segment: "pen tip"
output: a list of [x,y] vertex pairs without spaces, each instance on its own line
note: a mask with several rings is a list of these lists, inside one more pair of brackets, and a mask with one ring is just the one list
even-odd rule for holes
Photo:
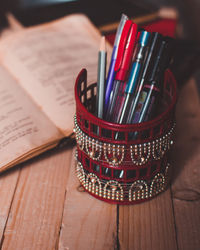
[[105,43],[106,45],[105,40],[105,36],[102,36],[100,44],[100,51],[105,51],[106,50],[106,46]]

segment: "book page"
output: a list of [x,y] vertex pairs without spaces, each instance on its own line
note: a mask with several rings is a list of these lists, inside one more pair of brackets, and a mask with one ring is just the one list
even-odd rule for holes
[[[54,123],[60,129],[67,135],[72,134],[73,124],[73,119],[75,112],[74,86],[76,77],[82,68],[86,68],[88,72],[88,82],[95,82],[97,77],[97,68],[98,54],[100,39],[100,34],[85,16],[76,14],[66,17],[58,21],[28,29],[14,36],[13,38],[5,40],[0,44],[1,50],[0,56],[2,61],[13,75],[18,78],[19,82],[34,100]],[[108,51],[111,48],[107,47]]]
[[42,145],[49,144],[62,138],[62,135],[59,131],[51,122],[35,105],[31,100],[26,93],[15,81],[7,72],[3,67],[0,67],[0,125],[0,169],[6,165],[27,153],[34,150],[38,147],[41,147]]

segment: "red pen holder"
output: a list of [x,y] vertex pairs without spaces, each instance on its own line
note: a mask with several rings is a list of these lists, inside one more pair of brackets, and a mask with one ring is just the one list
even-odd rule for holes
[[[77,157],[76,171],[79,181],[86,191],[97,198],[111,203],[120,204],[132,204],[148,200],[165,190],[169,181],[169,170],[170,166],[169,159],[169,152],[173,143],[175,120],[176,90],[176,82],[171,72],[167,71],[165,75],[164,86],[163,107],[163,111],[153,120],[137,124],[119,124],[111,123],[99,118],[94,115],[96,100],[96,83],[87,86],[87,72],[84,68],[79,74],[76,80],[75,88],[76,110],[74,131],[76,136],[77,146],[76,159]],[[136,135],[133,140],[133,133]]]

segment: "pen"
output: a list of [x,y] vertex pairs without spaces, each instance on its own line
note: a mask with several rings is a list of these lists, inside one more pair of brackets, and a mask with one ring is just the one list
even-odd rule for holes
[[[161,82],[164,82],[164,73],[167,68],[169,68],[170,64],[172,61],[174,54],[174,42],[175,40],[173,38],[166,36],[165,35],[164,39],[166,42],[165,50],[164,50],[162,58],[162,63],[160,67]],[[163,89],[164,85],[162,83],[161,88],[161,94],[163,97]]]
[[114,78],[115,77],[115,73],[114,69],[117,56],[118,49],[119,45],[119,43],[123,28],[125,24],[125,23],[128,19],[128,17],[124,14],[122,14],[120,22],[116,33],[113,49],[111,57],[111,60],[108,72],[108,74],[106,82],[105,99],[104,108],[106,113],[108,107],[110,96],[112,90]]
[[[105,43],[105,36],[102,36],[100,44],[100,48],[98,54],[98,61],[97,80],[97,92],[96,105],[96,109],[97,115],[99,118],[103,118],[104,97],[105,84],[106,68],[106,63],[107,55]],[[96,172],[99,172],[99,165],[94,164],[96,165],[94,167]],[[97,127],[97,133],[99,136],[99,127]]]
[[161,43],[162,35],[157,32],[153,32],[151,36],[150,44],[144,64],[144,65],[139,82],[138,86],[137,87],[135,96],[130,108],[129,111],[126,123],[130,124],[134,113],[139,100],[140,95],[145,81],[153,66],[154,61],[153,58],[155,57]]
[[145,58],[146,50],[150,36],[150,33],[146,31],[141,31],[141,33],[139,37],[139,40],[137,44],[136,49],[134,61],[132,66],[130,74],[126,87],[125,92],[125,96],[123,106],[121,112],[119,112],[119,115],[117,119],[117,123],[121,124],[122,123],[126,123],[127,115],[128,110],[129,112],[129,108],[133,99],[134,95],[134,91],[136,87],[139,77],[140,72],[142,67],[143,62]]
[[154,115],[154,111],[156,106],[156,102],[158,101],[158,98],[160,91],[161,86],[160,81],[160,73],[162,62],[163,57],[167,42],[164,39],[161,43],[159,50],[156,57],[154,61],[154,65],[152,69],[148,78],[148,81],[145,83],[144,88],[141,93],[139,107],[137,111],[132,118],[132,122],[135,123],[140,123],[144,121],[147,121],[150,117]]
[[[141,66],[143,61],[144,61],[146,49],[150,35],[150,33],[145,31],[142,31],[140,34],[138,43],[137,43],[135,51],[135,56],[134,61],[130,75],[129,79],[127,83],[125,92],[129,91],[125,95],[124,103],[123,103],[122,111],[118,117],[119,117],[118,123],[122,123],[124,118],[126,118],[125,115],[128,106],[129,100],[133,92],[138,79]],[[124,174],[124,170],[120,171],[119,178],[122,178]],[[118,138],[119,134],[120,133],[116,133],[115,138],[116,139]]]
[[121,37],[119,45],[117,57],[114,70],[116,71],[115,81],[114,81],[113,85],[113,89],[110,102],[107,110],[106,117],[107,120],[112,121],[113,119],[113,112],[117,97],[119,93],[119,89],[122,88],[125,81],[127,77],[128,71],[131,63],[133,52],[135,46],[137,30],[137,25],[130,20],[127,20],[124,26]]
[[103,118],[104,97],[105,85],[106,66],[106,62],[107,56],[105,44],[105,39],[104,35],[101,39],[100,48],[98,55],[98,68],[97,85],[97,115],[99,118]]

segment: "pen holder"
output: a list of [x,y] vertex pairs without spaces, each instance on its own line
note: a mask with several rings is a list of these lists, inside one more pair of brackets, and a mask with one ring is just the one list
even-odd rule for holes
[[[132,204],[142,202],[152,198],[165,190],[169,181],[169,171],[170,165],[168,157],[173,141],[175,122],[176,88],[176,82],[171,72],[167,71],[165,75],[164,85],[163,106],[163,111],[156,117],[153,120],[137,124],[121,124],[111,123],[99,118],[94,115],[96,100],[96,83],[87,86],[87,72],[84,68],[79,74],[76,80],[75,88],[76,110],[76,114],[74,120],[75,127],[74,128],[77,144],[76,159],[76,173],[81,184],[86,191],[98,199],[117,204]],[[132,139],[133,132],[137,135]]]

